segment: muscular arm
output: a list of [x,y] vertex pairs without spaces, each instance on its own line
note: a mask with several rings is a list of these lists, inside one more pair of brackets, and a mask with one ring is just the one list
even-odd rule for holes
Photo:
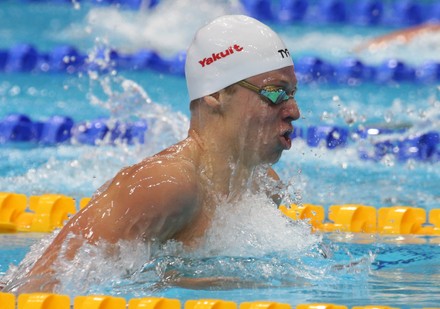
[[[25,279],[20,285],[18,292],[52,291],[57,283],[54,279],[54,264],[58,257],[62,246],[67,241],[64,259],[72,259],[85,241],[93,245],[99,240],[103,240],[110,244],[114,244],[120,240],[146,240],[155,239],[162,241],[171,238],[193,220],[197,213],[197,183],[193,177],[193,167],[186,161],[176,161],[162,162],[163,160],[151,160],[120,171],[109,185],[99,194],[92,199],[88,206],[78,213],[67,223],[41,257],[35,264]],[[75,235],[67,240],[68,234]]]

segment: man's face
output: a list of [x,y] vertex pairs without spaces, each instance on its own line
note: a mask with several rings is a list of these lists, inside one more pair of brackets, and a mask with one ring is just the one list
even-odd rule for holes
[[[239,85],[235,85],[235,91],[231,97],[229,106],[231,119],[230,125],[235,126],[239,138],[237,149],[244,160],[250,160],[251,164],[268,163],[274,163],[278,161],[283,150],[288,150],[291,146],[291,140],[289,136],[293,129],[291,122],[299,118],[300,114],[296,101],[291,98],[277,105],[273,104],[266,98],[253,91]],[[273,86],[282,88],[289,94],[296,89],[297,81],[293,66],[288,67],[251,77],[245,80],[260,88],[267,86]]]

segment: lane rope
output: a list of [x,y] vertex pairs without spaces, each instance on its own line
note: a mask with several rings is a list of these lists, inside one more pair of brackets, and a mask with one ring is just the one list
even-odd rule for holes
[[[281,205],[279,209],[285,215],[293,220],[304,220],[309,223],[312,231],[327,232],[339,232],[362,233],[386,235],[413,235],[440,236],[440,209],[431,209],[428,214],[424,208],[398,205],[390,207],[381,207],[377,209],[372,206],[357,204],[330,205],[327,209],[322,205],[309,204],[293,205]],[[77,201],[72,197],[60,194],[46,194],[38,196],[27,196],[23,194],[7,192],[0,192],[0,232],[50,232],[63,226],[66,221],[78,211],[87,206],[90,200],[88,196]]]
[[[396,128],[365,127],[353,128],[330,125],[316,125],[307,127],[296,126],[290,136],[293,140],[298,139],[305,141],[308,147],[314,148],[319,147],[325,147],[330,150],[343,148],[355,143],[361,144],[357,148],[359,159],[379,162],[386,156],[392,156],[399,162],[406,162],[410,160],[431,163],[440,162],[440,131],[429,131],[411,135],[407,135],[409,128],[404,127]],[[30,116],[22,114],[11,114],[0,120],[0,144],[25,142],[37,144],[39,146],[50,146],[62,144],[69,144],[96,145],[121,143],[132,144],[144,144],[149,125],[143,120],[127,123],[109,121],[108,119],[96,119],[85,122],[75,123],[71,117],[65,116],[53,116],[43,121],[33,121]],[[368,145],[359,141],[369,141]]]
[[[67,295],[50,293],[39,293],[21,294],[17,297],[13,294],[0,292],[0,303],[3,309],[85,309],[93,308],[108,309],[139,309],[143,308],[158,309],[195,309],[199,308],[210,309],[259,309],[263,308],[272,309],[349,309],[346,305],[327,303],[322,302],[299,304],[295,306],[285,303],[270,301],[261,301],[243,302],[239,303],[232,301],[217,299],[206,299],[188,300],[184,302],[183,307],[180,300],[171,298],[155,297],[135,298],[127,300],[121,297],[106,295],[97,295],[77,296],[72,298]],[[363,305],[361,306],[354,306],[350,309],[399,309],[398,307],[383,306],[377,305]],[[71,300],[73,304],[71,307]],[[431,307],[430,309],[436,309]]]
[[[71,45],[60,45],[47,52],[38,50],[32,43],[19,43],[6,49],[0,49],[0,73],[8,74],[15,73],[31,73],[35,74],[48,73],[60,73],[75,74],[91,72],[109,72],[117,70],[128,70],[135,71],[150,70],[161,73],[174,75],[183,77],[186,54],[183,50],[172,56],[162,56],[154,50],[143,49],[131,54],[125,54],[108,47],[97,48],[88,55]],[[345,58],[336,63],[328,61],[316,56],[308,55],[295,58],[295,68],[299,82],[304,83],[333,83],[354,86],[367,82],[383,84],[408,83],[425,84],[434,84],[440,81],[440,63],[436,61],[428,61],[416,66],[410,65],[398,59],[388,59],[378,65],[368,65],[353,57]]]

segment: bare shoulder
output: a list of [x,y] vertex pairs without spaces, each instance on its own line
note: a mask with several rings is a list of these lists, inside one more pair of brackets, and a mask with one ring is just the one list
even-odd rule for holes
[[103,239],[114,242],[120,239],[147,238],[169,239],[190,223],[197,214],[199,206],[198,197],[198,184],[195,165],[187,156],[177,155],[158,154],[134,165],[120,170],[105,189],[96,196],[78,218],[77,226],[83,229],[93,228],[94,232],[93,237]]
[[[175,156],[166,156],[158,155],[147,159],[129,168],[123,170],[117,175],[113,181],[113,186],[118,188],[115,197],[119,200],[124,200],[130,205],[141,210],[145,206],[150,212],[159,211],[162,213],[178,211],[181,208],[194,206],[198,191],[195,167],[192,162],[183,157]],[[153,209],[151,205],[158,206]]]
[[195,165],[189,160],[183,157],[167,156],[158,155],[147,159],[129,168],[123,170],[115,177],[114,182],[125,183],[124,188],[121,188],[121,192],[130,195],[148,195],[151,199],[151,193],[160,193],[168,196],[179,195],[190,196],[195,193],[197,188],[196,171]]

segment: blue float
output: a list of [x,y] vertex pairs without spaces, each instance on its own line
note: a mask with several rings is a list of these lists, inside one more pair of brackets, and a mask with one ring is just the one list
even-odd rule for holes
[[279,4],[278,16],[277,17],[280,22],[291,22],[303,20],[307,12],[308,6],[308,2],[304,0],[281,0]]
[[168,59],[163,58],[158,54],[159,53],[153,52],[147,64],[147,68],[150,69],[163,73],[170,73],[170,60]]
[[420,141],[418,137],[410,137],[412,138],[407,138],[396,142],[395,153],[398,160],[401,161],[406,161],[410,159],[418,159],[420,156],[419,151],[420,153],[419,145],[420,147]]
[[71,73],[76,71],[84,62],[85,56],[81,55],[76,48],[70,45],[62,45],[56,47],[50,52],[49,57],[49,63],[51,71],[66,71]]
[[129,123],[127,126],[123,139],[125,141],[129,144],[144,144],[145,140],[145,134],[148,129],[148,127],[146,121],[140,120],[133,123]]
[[126,128],[126,124],[125,124],[118,121],[110,125],[108,124],[105,125],[108,127],[110,140],[112,143],[116,141],[117,140],[122,140],[122,137],[125,133]]
[[96,145],[98,141],[106,139],[108,143],[144,144],[145,139],[145,134],[147,130],[147,123],[143,120],[132,122],[122,123],[118,121],[110,125],[107,120],[100,119],[79,126],[76,130],[80,134],[75,134],[76,139],[81,143]]
[[177,75],[184,76],[185,66],[186,52],[182,51],[178,53],[168,61],[168,73],[170,73],[174,75]]
[[142,49],[131,55],[129,59],[128,69],[137,70],[141,70],[147,68],[151,57],[153,52],[149,50],[145,49]]
[[14,142],[21,142],[30,141],[34,139],[35,133],[31,119],[25,115],[21,114],[12,114],[3,119],[0,123],[0,142],[3,143],[11,141]]
[[273,16],[272,12],[273,10],[272,5],[272,1],[268,0],[243,0],[241,1],[247,13],[251,16],[257,19],[262,20],[272,20]]
[[37,51],[32,44],[17,44],[10,48],[8,57],[7,62],[5,67],[5,71],[12,72],[28,72],[34,70],[39,60],[39,56]]
[[402,62],[398,60],[394,59],[389,59],[383,63],[377,68],[376,73],[376,80],[379,82],[394,82],[411,81],[415,81],[415,71],[413,68],[409,67]]
[[322,0],[319,5],[320,5],[320,10],[321,14],[319,16],[326,22],[343,22],[347,20],[347,14],[346,5],[344,1],[340,0]]
[[419,3],[409,0],[400,0],[394,2],[394,12],[393,16],[396,21],[396,23],[405,26],[409,26],[416,25],[421,23],[425,20],[422,8]]
[[336,69],[336,74],[338,81],[343,82],[347,82],[362,81],[364,78],[365,67],[363,63],[359,60],[354,58],[345,58],[341,63]]
[[440,63],[434,61],[430,61],[425,63],[416,69],[416,76],[417,80],[423,83],[431,83],[435,82],[440,81]]
[[160,2],[160,0],[149,0],[148,7],[149,8],[151,9],[156,7]]
[[46,53],[41,53],[39,52],[37,64],[36,63],[35,70],[32,72],[49,72],[51,68],[50,61],[50,55]]
[[0,70],[3,71],[4,71],[8,60],[9,54],[7,50],[0,49]]
[[306,141],[308,146],[313,147],[317,147],[322,143],[320,142],[324,141],[327,143],[327,138],[329,134],[333,129],[333,127],[329,126],[311,126],[307,128]]
[[378,0],[362,0],[355,3],[354,8],[354,12],[350,16],[350,18],[354,23],[364,25],[375,25],[379,24],[382,20],[384,13],[384,7],[382,1]]
[[440,141],[440,134],[437,132],[429,132],[419,136],[413,136],[403,139],[387,140],[375,143],[374,146],[374,154],[369,154],[363,149],[360,150],[360,156],[362,159],[378,161],[382,160],[387,155],[392,155],[399,161],[404,162],[411,159],[414,160],[418,160],[428,162],[437,162],[440,158],[440,151],[439,147]]
[[330,131],[327,136],[326,141],[327,148],[332,149],[339,147],[343,147],[346,146],[349,134],[349,133],[348,129],[340,127],[333,127]]
[[383,141],[375,144],[374,145],[374,160],[380,161],[384,156],[388,154],[392,154],[394,155],[397,151],[396,145],[391,141]]
[[419,141],[420,145],[419,146],[420,149],[419,154],[419,159],[422,160],[431,160],[438,161],[440,153],[440,136],[439,132],[430,131],[420,136]]
[[113,69],[117,67],[120,58],[119,53],[115,50],[107,48],[99,48],[94,54],[91,58],[90,55],[86,61],[88,70],[95,71],[105,72]]
[[43,123],[41,127],[41,132],[38,139],[41,144],[48,145],[53,145],[65,142],[70,140],[72,135],[72,130],[74,123],[72,118],[63,116],[53,116]]
[[307,130],[307,145],[311,147],[318,147],[323,141],[328,149],[333,149],[339,147],[344,147],[346,144],[348,139],[349,133],[348,129],[340,127],[326,126],[310,126]]
[[150,67],[152,63],[157,63],[161,60],[158,54],[154,51],[145,49],[141,49],[130,57],[130,67],[135,70],[139,70],[146,69]]
[[428,8],[427,20],[433,22],[440,22],[440,2],[433,2]]
[[105,120],[101,119],[97,119],[90,122],[83,123],[74,128],[73,132],[73,136],[76,141],[83,144],[95,145],[101,140],[103,140],[106,135],[109,131],[108,127]]
[[295,63],[295,69],[298,74],[300,79],[305,82],[318,81],[329,81],[333,79],[334,75],[334,71],[333,66],[325,62],[320,58],[316,57],[305,56],[298,59]]

